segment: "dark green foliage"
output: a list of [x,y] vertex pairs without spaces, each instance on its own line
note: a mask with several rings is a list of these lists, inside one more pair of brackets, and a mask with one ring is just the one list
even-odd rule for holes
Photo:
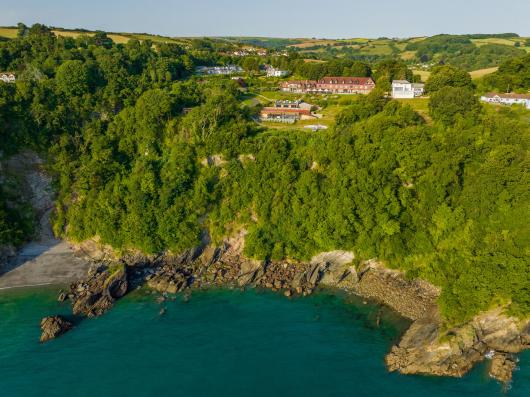
[[429,77],[426,82],[425,89],[428,93],[433,93],[445,87],[466,87],[471,89],[474,88],[471,76],[466,71],[447,65],[434,67]]
[[[359,259],[375,258],[442,287],[441,308],[446,321],[455,325],[492,306],[504,305],[515,315],[529,316],[529,259],[530,231],[526,223],[530,198],[528,175],[530,128],[522,110],[481,110],[466,72],[443,67],[433,72],[430,110],[434,123],[428,123],[408,106],[384,97],[385,85],[393,79],[413,78],[403,61],[381,61],[374,73],[383,86],[369,95],[356,97],[338,116],[334,128],[313,134],[306,131],[266,130],[256,124],[241,104],[237,85],[228,78],[190,78],[183,82],[197,62],[221,62],[211,53],[216,44],[212,39],[193,39],[191,49],[130,40],[125,46],[91,43],[86,37],[75,41],[58,39],[41,25],[32,27],[23,37],[0,44],[2,68],[19,70],[23,76],[15,85],[0,85],[0,129],[3,150],[14,151],[26,146],[47,149],[58,192],[58,209],[55,219],[56,233],[78,240],[99,236],[101,241],[120,249],[134,248],[151,254],[168,250],[177,253],[197,245],[207,230],[215,243],[242,228],[246,229],[245,250],[252,257],[306,259],[319,252],[337,249],[353,250]],[[22,208],[13,207],[11,197],[0,190],[0,239],[18,242],[31,232]],[[327,74],[372,73],[368,66],[343,59],[321,66],[309,66],[295,57],[284,61],[305,71],[310,79]],[[527,59],[522,58],[503,65],[495,79],[525,84]],[[439,44],[466,47],[468,38]]]
[[469,71],[492,67],[498,65],[505,60],[511,58],[525,55],[525,51],[517,48],[515,48],[520,46],[515,45],[515,47],[499,44],[485,44],[461,54],[456,54],[446,61],[455,66]]
[[413,81],[413,74],[412,72],[403,61],[399,60],[388,59],[381,62],[376,65],[376,70],[375,77],[378,88],[385,91],[390,91],[391,87],[392,80],[404,80]]
[[456,36],[443,34],[430,37],[424,40],[407,44],[406,50],[411,51],[417,51],[417,58],[426,61],[433,59],[434,56],[440,54],[445,54],[444,55],[460,53],[474,48],[473,44],[469,38],[462,36]]
[[481,91],[495,91],[504,92],[519,91],[523,93],[527,92],[530,85],[530,54],[523,57],[510,59],[501,64],[498,71],[490,75],[485,76],[481,83]]
[[476,70],[499,65],[504,60],[511,57],[524,55],[524,51],[510,46],[497,44],[488,44],[480,46],[476,46],[470,39],[499,37],[504,38],[518,37],[511,34],[503,34],[499,35],[465,35],[461,36],[451,35],[440,35],[429,37],[424,40],[407,44],[406,50],[415,50],[417,59],[422,62],[434,61],[443,64],[449,64],[467,70]]
[[316,80],[326,76],[342,76],[369,77],[372,73],[371,68],[364,62],[342,59],[333,59],[327,62],[305,62],[302,60],[297,60],[292,62],[284,67],[307,79]]
[[466,87],[452,87],[448,86],[440,89],[431,94],[429,105],[429,112],[434,121],[438,121],[447,126],[454,124],[456,120],[466,118],[475,120],[481,108],[480,104],[473,91]]
[[34,221],[34,214],[31,206],[27,203],[21,202],[20,195],[20,187],[16,179],[10,178],[2,174],[2,181],[0,184],[0,245],[10,244],[14,246],[18,246],[24,242],[32,235],[35,226]]
[[55,82],[57,86],[57,90],[67,96],[79,96],[88,92],[89,75],[87,66],[81,60],[70,60],[65,62],[57,69]]

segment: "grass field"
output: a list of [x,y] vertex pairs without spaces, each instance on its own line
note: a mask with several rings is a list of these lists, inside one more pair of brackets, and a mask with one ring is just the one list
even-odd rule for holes
[[403,51],[401,54],[401,58],[404,60],[410,60],[414,59],[416,55],[416,51]]
[[491,67],[493,68],[488,68],[472,71],[469,73],[471,76],[473,80],[475,80],[483,77],[486,75],[496,72],[498,69],[498,67]]
[[[486,75],[496,72],[498,69],[498,67],[491,67],[493,68],[489,68],[481,69],[469,72],[470,76],[474,80],[484,77]],[[423,82],[425,82],[429,77],[431,73],[430,71],[422,70],[418,70],[416,69],[412,71],[416,75],[420,75]]]
[[413,70],[413,74],[415,75],[419,75],[421,78],[424,83],[429,77],[431,73],[430,71],[424,70],[419,70],[415,69],[417,70]]
[[[186,40],[182,39],[175,39],[167,37],[144,34],[108,33],[108,37],[112,39],[115,43],[120,44],[127,43],[131,38],[135,38],[141,41],[146,40],[150,40],[154,42],[168,42],[186,44]],[[95,32],[84,32],[72,30],[51,30],[56,36],[69,37],[75,38],[81,35],[93,36]],[[16,38],[17,34],[17,29],[8,27],[0,27],[0,37],[12,38]]]
[[495,38],[487,38],[483,39],[471,39],[472,42],[479,47],[488,44],[498,44],[510,46],[514,46],[516,41],[520,41],[520,39]]
[[0,37],[10,38],[15,38],[17,35],[17,30],[16,28],[12,28],[0,27]]

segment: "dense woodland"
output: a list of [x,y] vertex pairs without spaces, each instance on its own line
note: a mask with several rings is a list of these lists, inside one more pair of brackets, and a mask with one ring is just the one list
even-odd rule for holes
[[[371,66],[355,62],[329,64],[312,77],[355,69],[355,73],[373,74],[381,88],[356,100],[338,115],[335,127],[325,132],[266,130],[251,119],[248,108],[242,107],[238,87],[228,78],[205,79],[191,75],[195,66],[215,59],[201,42],[191,47],[134,40],[116,46],[102,33],[90,38],[57,38],[43,25],[20,29],[19,38],[0,43],[0,69],[19,72],[17,84],[0,84],[0,137],[4,157],[27,147],[42,153],[56,182],[57,208],[54,220],[56,234],[79,241],[96,236],[117,249],[135,248],[150,253],[166,251],[178,252],[197,245],[205,229],[215,242],[241,228],[248,230],[245,248],[249,257],[276,259],[307,259],[317,252],[338,249],[354,250],[359,259],[378,258],[414,277],[424,278],[443,288],[440,304],[447,323],[456,324],[491,306],[503,304],[514,314],[530,316],[530,231],[527,223],[530,198],[528,170],[530,129],[528,114],[522,109],[484,107],[476,99],[474,86],[468,74],[447,66],[436,69],[428,82],[431,97],[428,122],[410,107],[384,97],[385,84],[393,78],[412,78],[411,73],[402,62],[387,60]],[[23,203],[13,206],[13,188],[4,183],[0,192],[0,243],[20,243],[32,228]],[[528,87],[530,57],[509,60],[483,84],[500,90],[507,84]]]

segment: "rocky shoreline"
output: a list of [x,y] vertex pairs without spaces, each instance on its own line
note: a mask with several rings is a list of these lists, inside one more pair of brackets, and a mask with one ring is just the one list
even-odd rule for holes
[[[241,244],[229,240],[220,247],[208,246],[187,251],[178,256],[166,255],[147,257],[140,255],[126,255],[120,259],[94,263],[86,279],[72,284],[69,290],[61,292],[59,300],[71,300],[73,315],[85,317],[95,317],[103,314],[111,308],[115,301],[130,291],[144,285],[163,295],[215,287],[248,288],[264,288],[280,292],[287,297],[310,295],[321,285],[346,291],[388,306],[411,321],[411,325],[397,345],[393,346],[385,359],[388,369],[405,374],[424,374],[446,376],[462,376],[477,363],[487,358],[491,359],[490,376],[502,382],[509,382],[516,364],[515,354],[530,347],[530,321],[524,321],[504,315],[501,310],[483,313],[471,321],[457,328],[445,331],[436,303],[440,293],[439,289],[421,280],[408,280],[398,271],[388,269],[373,259],[356,266],[352,265],[353,254],[341,250],[315,256],[309,263],[289,261],[259,261],[247,259],[242,255]],[[54,334],[43,328],[43,336]]]

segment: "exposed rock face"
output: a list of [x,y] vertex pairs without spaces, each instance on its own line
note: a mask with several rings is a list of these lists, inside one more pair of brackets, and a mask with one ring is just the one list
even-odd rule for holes
[[40,342],[45,342],[55,338],[61,335],[70,330],[74,326],[69,322],[62,317],[57,315],[53,316],[45,317],[41,320],[40,325],[42,333],[41,332]]
[[436,312],[415,321],[407,331],[398,345],[394,346],[386,358],[387,367],[392,371],[396,370],[405,374],[429,374],[461,377],[478,362],[483,360],[489,351],[496,352],[493,358],[490,373],[492,377],[502,381],[509,381],[511,377],[511,372],[515,366],[511,353],[516,353],[530,346],[523,336],[525,327],[530,323],[503,314],[501,310],[497,309],[492,311],[480,314],[471,321],[457,328],[442,332],[441,320]]
[[436,307],[436,302],[440,294],[440,290],[428,283],[421,280],[406,280],[402,272],[385,268],[383,265],[374,260],[370,260],[361,265],[359,271],[359,284],[356,292],[361,296],[370,298],[383,303],[389,306],[405,317],[414,320],[422,318],[430,314]]
[[503,353],[496,353],[493,357],[491,361],[489,372],[490,376],[495,379],[505,383],[510,382],[512,378],[512,373],[516,366],[516,360],[512,355]]
[[104,313],[112,307],[116,299],[120,298],[126,294],[128,288],[127,269],[125,265],[121,264],[110,268],[102,264],[96,268],[91,270],[89,277],[85,280],[72,284],[70,288],[71,293],[67,296],[73,301],[73,313],[77,315],[84,315],[88,317],[95,317]]

